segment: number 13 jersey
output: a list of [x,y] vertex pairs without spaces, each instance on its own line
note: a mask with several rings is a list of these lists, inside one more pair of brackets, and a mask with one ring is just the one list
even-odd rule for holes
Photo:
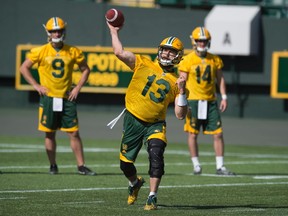
[[136,55],[135,68],[133,69],[134,73],[127,90],[125,98],[126,107],[128,111],[141,120],[146,122],[153,123],[159,121],[164,121],[166,117],[166,112],[169,104],[174,102],[176,96],[179,92],[178,87],[176,83],[177,79],[177,75],[173,72],[173,73],[164,72],[160,66],[158,62],[154,62],[149,59],[145,57],[140,55]]

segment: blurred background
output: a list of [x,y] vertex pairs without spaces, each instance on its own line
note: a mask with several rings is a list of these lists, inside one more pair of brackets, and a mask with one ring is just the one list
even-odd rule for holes
[[[125,24],[120,34],[124,47],[156,48],[164,38],[172,35],[180,38],[187,50],[192,48],[189,36],[194,28],[198,26],[206,26],[212,35],[211,52],[221,56],[225,65],[223,71],[226,79],[229,101],[229,108],[223,116],[237,118],[288,119],[288,102],[285,91],[288,87],[288,74],[279,76],[282,80],[284,95],[277,98],[271,97],[272,57],[274,52],[285,52],[288,46],[288,0],[209,0],[120,0],[116,1],[84,0],[2,0],[0,10],[0,23],[2,27],[0,38],[0,108],[27,108],[38,105],[38,96],[35,91],[15,90],[15,76],[19,69],[16,64],[16,47],[20,44],[46,44],[47,37],[42,24],[46,23],[49,18],[56,16],[63,18],[68,24],[66,42],[72,45],[94,47],[111,47],[111,41],[104,17],[107,10],[113,7],[122,11],[125,16]],[[96,107],[108,109],[124,105],[124,94],[106,93],[85,93],[79,97],[79,106]],[[288,64],[284,57],[284,65],[281,65],[281,72],[288,70]],[[226,47],[225,40],[231,48]]]

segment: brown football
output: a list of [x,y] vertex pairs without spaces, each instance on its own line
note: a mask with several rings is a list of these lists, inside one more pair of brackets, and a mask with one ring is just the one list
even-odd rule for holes
[[106,12],[105,17],[106,19],[109,23],[110,24],[115,27],[118,27],[123,25],[124,23],[124,16],[122,12],[121,11],[114,8],[113,8],[111,9],[110,9]]

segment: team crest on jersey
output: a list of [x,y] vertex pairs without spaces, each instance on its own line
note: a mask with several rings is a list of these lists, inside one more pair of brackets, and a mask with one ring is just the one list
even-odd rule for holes
[[125,151],[125,153],[128,148],[128,145],[126,144],[122,144],[122,152]]
[[155,133],[159,133],[161,131],[159,130],[154,130]]
[[43,115],[42,119],[42,123],[44,126],[47,122],[47,116],[45,115]]

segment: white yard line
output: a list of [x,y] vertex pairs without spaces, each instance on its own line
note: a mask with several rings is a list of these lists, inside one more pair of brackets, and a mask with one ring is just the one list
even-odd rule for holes
[[270,179],[268,180],[273,179],[288,179],[288,175],[284,176],[286,175],[281,175],[277,176],[276,174],[276,176],[270,175],[266,176],[255,176],[252,178],[257,179]]
[[[262,161],[248,161],[246,162],[240,161],[226,162],[227,165],[232,165],[230,164],[237,165],[244,165],[263,164],[288,164],[288,161],[286,160],[268,161],[264,160]],[[48,165],[38,166],[28,166],[22,165],[24,166],[0,166],[1,171],[2,170],[9,169],[45,169],[49,167]],[[89,167],[99,168],[114,167],[119,167],[119,164],[90,164]],[[166,166],[192,166],[191,163],[165,163]],[[63,165],[62,163],[61,168],[62,169],[66,169],[75,168],[75,165]],[[144,167],[148,166],[148,163],[136,163],[137,167]],[[205,165],[213,165],[216,163],[212,162],[203,162],[200,164]]]
[[[227,165],[242,165],[265,164],[288,164],[288,160],[280,160],[283,159],[287,159],[288,155],[270,154],[251,154],[231,153],[227,153],[226,156],[231,156],[243,158],[249,158],[253,159],[257,158],[259,161],[253,161],[249,160],[245,161],[234,161],[226,162]],[[44,151],[44,146],[36,144],[14,144],[0,143],[0,153],[10,153],[23,152],[21,153],[30,152],[35,152]],[[40,169],[47,169],[49,165],[35,166],[27,166],[24,165],[20,166],[0,166],[0,170],[23,169],[23,170]],[[85,148],[85,152],[117,152],[120,150],[117,148]],[[251,176],[252,178],[257,179],[287,179],[288,177],[287,175],[276,176],[270,175],[264,175],[262,176]],[[96,168],[109,167],[119,167],[119,163],[115,164],[92,164],[88,166]],[[188,151],[180,150],[167,150],[165,154],[189,155]],[[70,146],[58,146],[57,149],[58,152],[71,152]],[[191,166],[191,163],[166,163],[166,166]],[[232,176],[221,176],[213,174],[202,174],[202,176],[215,177],[230,177]],[[74,168],[76,165],[61,165],[61,169]],[[214,153],[212,152],[202,152],[201,155],[205,156],[214,155]],[[148,163],[137,163],[137,166],[140,167],[148,166]],[[202,165],[214,165],[214,162],[202,162]],[[277,158],[277,160],[259,160],[260,158],[267,159]],[[232,177],[247,177],[247,175],[237,175]],[[140,152],[146,154],[145,149]],[[193,175],[192,173],[188,173],[185,175]]]
[[[44,145],[40,144],[18,144],[0,143],[0,153],[26,153],[41,152],[45,152]],[[234,153],[228,152],[224,155],[229,156],[235,157],[250,158],[271,158],[284,159],[288,159],[288,155],[280,154],[250,154]],[[84,146],[84,151],[87,152],[119,152],[119,148],[85,148]],[[189,156],[189,154],[188,150],[166,150],[165,153],[166,154],[181,155],[185,155]],[[68,153],[73,152],[72,151],[69,145],[65,146],[58,145],[57,148],[57,152],[65,153],[66,152]],[[202,157],[203,156],[214,156],[214,152],[210,151],[212,152],[201,152]],[[145,154],[146,154],[146,152],[143,148],[140,153]]]
[[[212,187],[232,187],[253,186],[274,185],[288,185],[288,182],[262,182],[260,183],[241,183],[223,184],[219,184],[189,185],[173,185],[161,186],[159,187],[163,189],[180,188],[191,188]],[[19,193],[37,193],[50,192],[48,193],[55,192],[67,192],[88,191],[93,191],[114,190],[127,190],[127,187],[109,187],[107,188],[83,188],[63,189],[57,189],[37,190],[14,190],[0,191],[0,194]],[[147,185],[146,187],[142,187],[145,188],[149,188]]]
[[24,199],[28,199],[25,197],[6,197],[4,198],[0,198],[0,200],[13,200]]

